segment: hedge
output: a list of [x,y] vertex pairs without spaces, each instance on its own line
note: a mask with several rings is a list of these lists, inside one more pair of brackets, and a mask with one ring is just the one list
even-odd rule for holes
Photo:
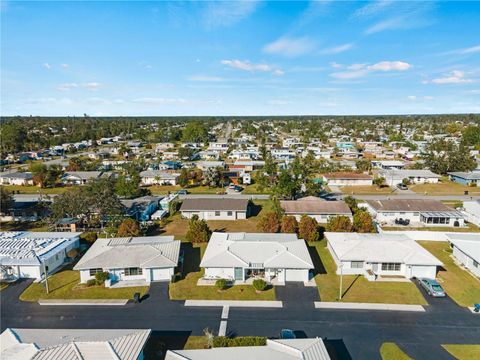
[[230,338],[222,336],[218,336],[220,337],[215,337],[213,343],[213,347],[228,347],[251,346],[262,346],[266,345],[267,337],[260,337],[252,336],[240,337]]

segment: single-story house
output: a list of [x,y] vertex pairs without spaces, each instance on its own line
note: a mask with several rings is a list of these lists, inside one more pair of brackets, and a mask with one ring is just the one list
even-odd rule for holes
[[199,266],[205,269],[204,279],[227,279],[236,283],[245,283],[248,279],[262,278],[269,282],[275,282],[281,284],[287,281],[295,281],[308,282],[310,278],[310,272],[314,267],[313,263],[304,240],[298,238],[296,234],[252,233],[226,233],[213,232]]
[[251,346],[223,347],[208,349],[186,350],[169,350],[167,351],[165,360],[206,360],[229,359],[235,360],[240,359],[286,360],[329,360],[330,356],[321,338],[299,338],[295,339],[274,339],[276,340],[267,339],[265,346]]
[[472,172],[449,172],[448,174],[451,181],[464,185],[471,186],[477,186],[477,185],[480,181],[480,171],[476,171]]
[[124,199],[120,200],[125,209],[125,214],[130,217],[138,221],[149,221],[152,214],[156,212],[159,208],[159,203],[163,197],[151,196],[145,196],[132,199]]
[[429,170],[397,170],[393,169],[391,170],[382,170],[378,173],[385,179],[386,184],[390,186],[395,186],[403,182],[403,179],[408,179],[410,183],[415,184],[438,183],[441,176],[436,174]]
[[460,227],[464,226],[464,221],[462,213],[448,206],[437,200],[419,199],[392,199],[388,200],[366,200],[366,208],[378,222],[389,225],[394,225],[396,219],[405,219],[409,220],[411,226],[441,226]]
[[63,232],[0,232],[0,260],[1,276],[6,279],[27,278],[41,279],[44,275],[45,268],[48,273],[53,272],[68,261],[68,252],[79,247],[79,239],[81,233],[77,232],[61,233]]
[[174,236],[154,236],[150,237],[134,237],[97,239],[94,243],[73,268],[80,271],[80,282],[85,283],[90,279],[94,278],[97,272],[106,271],[110,273],[110,277],[105,286],[111,286],[117,284],[117,286],[127,285],[131,281],[148,284],[154,281],[170,281],[178,264],[180,249],[180,240],[174,240]]
[[6,328],[0,336],[0,356],[1,360],[40,359],[92,359],[115,360],[140,360],[144,358],[143,350],[152,330],[146,329],[53,329]]
[[403,169],[406,165],[403,161],[395,160],[372,160],[372,165],[374,168],[385,169],[395,169],[400,170],[398,169]]
[[350,186],[369,185],[373,185],[373,177],[369,175],[361,173],[349,172],[337,172],[333,173],[323,174],[323,180],[326,184],[336,186]]
[[284,211],[285,215],[294,216],[299,222],[303,214],[313,218],[320,223],[327,223],[331,217],[340,216],[348,216],[352,221],[352,213],[347,204],[343,201],[326,201],[317,197],[309,196],[310,197],[301,198],[295,201],[291,200],[285,201],[280,201],[280,205]]
[[225,167],[225,162],[223,161],[200,161],[196,163],[196,167],[201,170],[205,171],[205,170],[213,168],[213,169],[217,168],[221,168],[224,169]]
[[453,250],[453,255],[456,260],[476,276],[480,278],[480,236],[476,234],[449,233],[448,236],[449,241]]
[[105,173],[101,171],[68,171],[70,172],[65,172],[61,179],[61,182],[67,185],[83,185],[87,183],[91,182],[102,177]]
[[9,173],[6,173],[0,174],[0,185],[18,185],[22,186],[33,185],[33,177],[32,173],[28,172],[13,172]]
[[464,216],[465,221],[472,223],[477,226],[480,226],[480,200],[474,200],[470,201],[464,201],[463,204],[463,208],[464,210],[462,212]]
[[140,172],[141,181],[142,185],[177,185],[180,174],[176,173],[172,173],[164,171],[158,170],[148,170]]
[[180,208],[181,215],[186,218],[190,218],[194,215],[198,215],[199,219],[210,220],[230,220],[245,219],[249,217],[251,209],[250,202],[248,199],[216,198],[192,198],[190,199],[184,199]]
[[369,280],[375,280],[380,276],[403,276],[407,278],[424,277],[435,279],[437,267],[444,265],[437,258],[413,240],[403,234],[394,234],[382,233],[376,234],[364,233],[336,233],[326,232],[325,236],[327,240],[327,246],[337,266],[337,274],[352,275],[363,275]]

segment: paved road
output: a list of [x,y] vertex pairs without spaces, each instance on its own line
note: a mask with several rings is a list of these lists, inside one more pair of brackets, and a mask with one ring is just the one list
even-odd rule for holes
[[[448,299],[431,299],[431,304],[425,313],[382,311],[357,311],[318,309],[313,308],[312,300],[315,296],[315,288],[305,288],[301,286],[288,284],[285,288],[278,288],[278,297],[285,302],[284,309],[230,308],[227,329],[227,335],[256,335],[276,337],[282,328],[289,328],[295,330],[298,336],[319,337],[326,338],[329,347],[340,355],[340,359],[379,359],[378,349],[383,341],[394,341],[411,356],[417,359],[452,359],[439,345],[447,343],[480,343],[480,317],[456,306]],[[35,303],[23,303],[18,300],[18,296],[28,284],[27,280],[1,291],[1,330],[9,327],[60,328],[151,328],[158,334],[170,334],[169,344],[173,344],[172,335],[202,335],[202,331],[206,326],[218,332],[222,308],[185,308],[182,302],[168,300],[168,284],[156,283],[152,285],[149,297],[140,304],[131,304],[121,307],[67,306],[40,306]]]

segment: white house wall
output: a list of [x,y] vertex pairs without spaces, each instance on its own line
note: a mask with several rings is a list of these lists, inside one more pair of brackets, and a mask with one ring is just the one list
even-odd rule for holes
[[201,220],[227,220],[246,219],[246,211],[231,211],[231,215],[228,215],[228,211],[220,211],[220,213],[217,217],[215,214],[215,211],[181,211],[183,217],[187,218],[191,218],[193,215],[197,215]]
[[207,278],[216,278],[229,279],[233,280],[234,278],[234,272],[235,274],[234,268],[214,268],[208,267],[210,268],[205,268],[205,273],[204,277]]
[[475,275],[480,278],[480,265],[474,266],[474,260],[455,246],[453,246],[453,255],[457,260],[458,262],[462,264],[468,269]]
[[285,279],[287,281],[298,281],[305,282],[309,281],[309,270],[307,269],[286,269],[285,272],[286,272]]

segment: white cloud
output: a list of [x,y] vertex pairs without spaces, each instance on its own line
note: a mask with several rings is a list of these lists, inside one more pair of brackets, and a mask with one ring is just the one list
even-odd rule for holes
[[426,100],[433,100],[436,98],[432,96],[424,96],[423,99]]
[[454,50],[443,53],[443,55],[449,55],[454,54],[467,55],[471,54],[478,53],[480,52],[480,45],[475,45],[475,46],[464,48]]
[[242,1],[216,1],[206,2],[206,7],[203,16],[203,22],[208,28],[223,27],[231,26],[248,17],[257,9],[259,2],[255,1],[244,0]]
[[102,86],[103,85],[97,82],[89,82],[87,83],[81,85],[81,86],[87,89],[95,91],[96,90]]
[[459,70],[455,70],[441,78],[436,78],[430,81],[435,84],[459,84],[472,83],[475,81],[472,79],[465,78],[465,73]]
[[368,70],[373,71],[403,71],[407,70],[411,68],[411,65],[405,62],[399,61],[382,61],[370,66],[368,66]]
[[268,44],[264,46],[263,50],[265,53],[282,55],[289,57],[293,57],[301,55],[308,53],[314,49],[315,45],[313,41],[305,37],[297,38],[281,37],[273,42]]
[[410,95],[406,97],[409,98],[407,99],[414,101],[418,98],[414,95]]
[[357,63],[359,64],[353,64],[348,66],[347,68],[350,70],[359,70],[365,68],[365,66],[368,64]]
[[79,86],[79,84],[75,83],[62,83],[64,84],[59,84],[57,87],[58,90],[63,91],[68,91],[72,89],[80,87]]
[[51,69],[51,65],[48,63],[43,63],[42,66],[47,69]]
[[245,71],[254,72],[270,72],[276,75],[283,75],[284,72],[280,69],[276,69],[271,66],[267,64],[262,63],[256,64],[252,63],[249,61],[243,61],[235,59],[233,60],[221,60],[221,64],[237,69]]
[[353,45],[354,44],[348,43],[346,44],[345,44],[337,46],[331,48],[325,49],[320,53],[324,54],[336,54],[344,52],[349,50],[352,49]]
[[335,62],[330,62],[330,66],[333,68],[334,68],[338,69],[343,67],[343,65]]
[[381,0],[379,1],[374,1],[358,9],[354,12],[353,17],[369,17],[374,16],[380,13],[393,3],[393,1],[385,0]]
[[267,103],[270,105],[287,105],[292,103],[291,101],[278,99],[279,100],[269,100]]
[[101,87],[103,85],[97,82],[90,82],[88,83],[84,83],[80,84],[76,83],[67,83],[59,84],[57,87],[58,90],[63,91],[67,91],[78,88],[83,88],[94,91]]
[[138,98],[133,100],[133,102],[137,103],[146,104],[159,105],[178,104],[182,104],[187,102],[185,99],[181,98],[168,98],[148,97],[144,97],[142,98]]
[[364,69],[360,70],[348,71],[341,72],[338,72],[330,74],[330,76],[339,79],[343,79],[343,80],[360,78],[366,76],[368,73],[368,71]]
[[186,79],[190,81],[203,82],[220,82],[224,80],[223,78],[217,76],[199,75],[194,75],[189,77]]
[[65,63],[63,63],[62,62],[61,67],[65,69],[69,68],[69,65]]

